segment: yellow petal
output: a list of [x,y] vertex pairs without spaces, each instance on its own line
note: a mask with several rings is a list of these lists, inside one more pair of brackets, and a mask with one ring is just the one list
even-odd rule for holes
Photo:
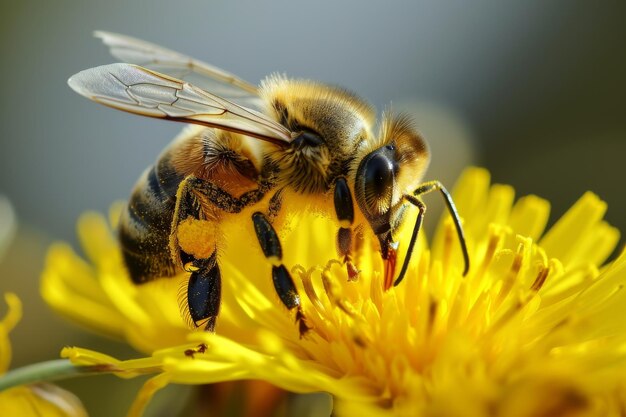
[[36,385],[16,387],[2,392],[0,392],[0,416],[31,417],[87,417],[87,413],[78,398],[71,393],[56,386],[51,384],[36,384]]
[[169,376],[166,374],[160,374],[146,381],[134,401],[126,417],[141,417],[149,402],[157,391],[165,387],[169,381]]
[[513,208],[508,224],[517,234],[529,237],[534,240],[538,240],[543,232],[548,221],[550,208],[549,202],[536,196],[531,195],[519,199]]
[[18,297],[12,293],[6,293],[4,297],[8,307],[8,311],[4,317],[0,322],[0,374],[5,373],[9,367],[11,359],[11,345],[8,336],[11,331],[20,320],[22,315],[22,306]]
[[[598,243],[588,238],[593,237],[594,229],[600,222],[605,212],[607,207],[606,203],[602,201],[594,194],[588,192],[583,195],[566,214],[562,216],[550,230],[546,234],[539,243],[550,256],[558,259],[567,267],[573,267],[589,261],[584,250],[580,248],[588,249],[590,243]],[[608,241],[614,241],[614,235],[605,237]]]
[[59,244],[50,248],[47,258],[40,289],[43,299],[52,307],[65,316],[88,328],[105,335],[119,338],[123,336],[124,319],[121,313],[107,297],[92,270],[66,245]]

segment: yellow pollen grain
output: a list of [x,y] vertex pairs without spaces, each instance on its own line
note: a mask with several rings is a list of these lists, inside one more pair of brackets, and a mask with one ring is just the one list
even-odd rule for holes
[[187,218],[179,224],[177,231],[178,244],[183,251],[199,259],[205,259],[210,257],[214,250],[214,246],[215,234],[210,222],[191,218]]

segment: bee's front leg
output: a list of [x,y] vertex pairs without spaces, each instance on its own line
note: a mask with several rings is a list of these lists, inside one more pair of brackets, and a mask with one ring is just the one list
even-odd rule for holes
[[356,280],[360,272],[352,260],[352,255],[351,251],[353,242],[353,232],[352,227],[354,220],[354,209],[351,192],[344,177],[340,177],[335,181],[334,194],[334,202],[335,210],[340,226],[337,235],[337,250],[340,257],[346,266],[349,281],[350,280]]
[[447,208],[451,216],[456,229],[464,261],[464,269],[462,275],[466,276],[470,267],[470,263],[469,254],[459,214],[453,201],[449,193],[443,185],[438,181],[431,181],[421,184],[417,189],[413,191],[413,195],[404,195],[403,199],[417,207],[419,211],[407,250],[407,253],[401,270],[393,285],[396,286],[403,280],[407,271],[412,252],[416,242],[418,234],[421,228],[423,218],[426,211],[426,205],[420,200],[419,196],[434,191],[439,191],[443,198]]

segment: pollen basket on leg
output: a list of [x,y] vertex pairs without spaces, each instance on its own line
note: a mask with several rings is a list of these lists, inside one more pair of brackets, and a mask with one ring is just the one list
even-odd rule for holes
[[215,226],[211,221],[200,220],[189,217],[178,224],[177,232],[178,244],[183,251],[192,256],[198,259],[205,259],[210,257],[215,250],[216,239]]

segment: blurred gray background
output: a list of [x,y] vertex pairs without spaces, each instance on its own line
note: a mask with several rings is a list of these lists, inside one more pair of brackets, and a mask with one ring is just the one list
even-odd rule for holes
[[[82,69],[114,61],[104,46],[90,35],[95,28],[129,34],[197,56],[255,82],[274,71],[342,85],[363,95],[382,111],[389,102],[420,101],[443,107],[464,123],[473,141],[477,163],[489,167],[497,181],[514,184],[520,193],[535,192],[551,200],[559,213],[589,188],[610,202],[609,220],[624,227],[625,200],[619,183],[626,142],[626,24],[625,3],[545,2],[372,2],[354,1],[276,2],[241,1],[237,2],[163,1],[142,2],[111,1],[103,2],[4,2],[0,13],[3,91],[1,105],[0,191],[12,199],[21,220],[59,238],[72,239],[75,218],[86,209],[106,210],[111,201],[127,197],[129,189],[145,166],[152,163],[159,151],[182,126],[138,117],[97,106],[74,94],[66,85],[67,77]],[[434,165],[441,168],[455,148],[434,154]],[[433,146],[447,137],[428,137]]]
[[[366,97],[381,111],[389,104],[412,111],[433,148],[433,165],[427,178],[439,178],[451,185],[463,164],[474,163],[490,168],[494,181],[515,185],[518,195],[535,193],[553,202],[553,220],[587,190],[593,190],[609,203],[608,221],[626,231],[626,197],[623,191],[623,169],[626,150],[626,2],[539,1],[517,2],[473,1],[306,2],[212,1],[21,1],[0,4],[0,39],[2,92],[0,98],[0,193],[12,200],[20,225],[17,237],[0,267],[0,291],[15,290],[25,301],[25,322],[16,332],[16,365],[54,357],[63,343],[102,347],[102,341],[79,332],[46,311],[37,294],[38,276],[47,244],[53,239],[74,240],[76,218],[88,208],[105,212],[114,200],[125,199],[138,176],[182,126],[130,115],[93,104],[73,93],[66,84],[67,77],[80,70],[113,61],[104,46],[90,34],[99,29],[129,34],[190,54],[228,70],[255,84],[272,71],[342,85]],[[119,409],[105,412],[92,405],[91,415],[118,415],[134,392],[125,380],[122,385],[112,378],[111,384],[119,389]],[[108,341],[107,350],[129,356],[123,347]],[[33,343],[34,338],[47,340],[49,344]],[[77,382],[73,389],[85,389]]]

